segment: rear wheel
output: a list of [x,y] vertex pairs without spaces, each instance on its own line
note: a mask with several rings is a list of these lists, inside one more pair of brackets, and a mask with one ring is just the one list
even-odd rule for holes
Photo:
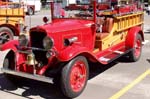
[[13,32],[10,28],[6,27],[0,27],[0,43],[3,44],[11,40],[13,40],[13,35],[14,37]]
[[89,74],[89,69],[88,64],[86,58],[82,56],[79,56],[77,57],[72,60],[66,65],[64,67],[62,70],[61,75],[61,88],[64,95],[70,98],[74,98],[80,95],[84,89],[87,83],[88,78]]
[[31,8],[28,8],[28,13],[27,11],[28,15],[34,15],[34,12],[33,8],[29,7]]
[[129,53],[129,57],[130,61],[134,62],[138,61],[141,55],[142,49],[142,38],[140,34],[138,34],[137,33],[136,38],[134,42],[134,45],[133,50]]

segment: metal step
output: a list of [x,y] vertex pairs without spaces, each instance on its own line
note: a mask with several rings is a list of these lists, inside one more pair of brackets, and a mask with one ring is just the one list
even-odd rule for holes
[[110,59],[109,58],[101,57],[98,59],[101,61],[108,62]]
[[114,52],[114,53],[121,54],[125,53],[124,52],[117,50],[115,51]]
[[35,80],[49,83],[53,83],[53,78],[51,78],[39,75],[35,75],[27,73],[21,72],[19,72],[12,70],[1,68],[1,71],[4,73],[18,76],[27,78]]

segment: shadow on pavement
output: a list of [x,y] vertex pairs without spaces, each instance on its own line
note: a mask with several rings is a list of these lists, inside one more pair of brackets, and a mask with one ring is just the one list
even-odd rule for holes
[[[12,84],[3,74],[0,74],[0,90],[5,92],[19,96],[24,97],[27,99],[34,99],[29,97],[34,96],[40,96],[41,98],[48,99],[67,99],[61,92],[59,87],[53,84],[50,84],[37,81],[29,79],[19,79],[18,82],[20,82],[16,85]],[[107,65],[102,65],[99,63],[93,63],[89,62],[90,70],[89,80],[95,77],[100,74],[106,70],[107,70],[114,66],[119,62],[122,62],[117,60],[116,61],[111,63]],[[17,93],[16,89],[20,88],[24,90],[22,93]],[[125,60],[124,62],[126,62]]]
[[108,69],[112,67],[118,63],[114,62],[113,62],[107,65],[103,65],[99,63],[91,63],[90,61],[89,66],[90,73],[89,76],[89,80],[95,77],[103,72]]
[[10,91],[18,89],[17,88],[14,84],[10,83],[10,81],[6,78],[4,74],[0,74],[0,90],[5,90]]
[[[41,82],[29,79],[19,79],[18,82],[20,82],[15,85],[8,80],[3,74],[0,74],[0,90],[5,92],[19,96],[24,97],[27,99],[34,99],[29,96],[40,96],[41,98],[48,99],[69,99],[65,97],[60,91],[59,87],[55,86],[56,85]],[[21,94],[17,92],[17,89],[20,88],[24,90]]]
[[150,64],[150,59],[148,59],[147,60]]
[[60,91],[59,87],[52,84],[45,83],[32,80],[28,79],[26,79],[25,83],[26,81],[26,83],[19,86],[19,87],[23,88],[24,87],[29,87],[26,89],[25,90],[22,94],[22,96],[27,97],[32,95],[36,95],[34,96],[38,95],[43,98],[46,99],[68,99],[64,97],[66,96],[63,96],[63,95]]

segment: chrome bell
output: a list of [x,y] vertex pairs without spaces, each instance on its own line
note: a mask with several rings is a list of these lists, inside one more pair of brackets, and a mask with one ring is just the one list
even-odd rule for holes
[[27,59],[26,64],[31,65],[36,65],[37,63],[36,58],[35,60],[35,55],[32,53],[31,53],[27,55]]

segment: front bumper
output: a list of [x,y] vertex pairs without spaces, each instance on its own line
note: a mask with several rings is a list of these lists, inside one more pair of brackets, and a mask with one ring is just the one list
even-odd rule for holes
[[48,77],[38,75],[28,74],[30,73],[19,72],[12,70],[1,68],[1,71],[4,73],[13,75],[22,77],[31,79],[44,82],[49,83],[53,83],[53,79]]

